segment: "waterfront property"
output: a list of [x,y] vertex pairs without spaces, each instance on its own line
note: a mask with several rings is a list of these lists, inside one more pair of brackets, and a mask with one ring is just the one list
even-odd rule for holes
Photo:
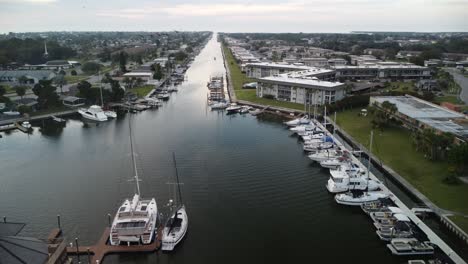
[[28,84],[37,84],[41,80],[49,80],[53,79],[56,75],[53,71],[49,70],[10,70],[6,71],[0,71],[0,82],[6,82],[16,84],[21,82]]
[[281,74],[286,73],[301,71],[302,72],[308,71],[308,76],[317,78],[321,80],[333,80],[335,77],[335,71],[327,69],[307,66],[302,65],[298,64],[274,63],[268,63],[250,63],[245,66],[247,76],[250,78],[259,78]]
[[370,105],[375,105],[379,106],[386,101],[396,105],[398,110],[395,115],[408,126],[419,129],[430,128],[441,133],[448,132],[460,138],[468,139],[468,124],[465,115],[448,109],[409,95],[404,96],[374,96],[370,98]]
[[257,97],[271,97],[277,100],[302,104],[308,103],[321,105],[333,103],[345,97],[345,84],[337,82],[322,81],[315,77],[310,77],[313,72],[307,71],[300,72],[295,72],[270,76],[258,79],[257,92]]
[[381,81],[412,80],[429,79],[431,78],[431,73],[429,68],[416,65],[409,63],[384,62],[380,62],[376,64],[369,64],[354,66],[335,66],[336,74],[336,78],[341,81],[346,80],[369,80],[378,79]]

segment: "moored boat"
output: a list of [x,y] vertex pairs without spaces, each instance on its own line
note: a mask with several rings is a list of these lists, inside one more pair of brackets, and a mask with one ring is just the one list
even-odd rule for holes
[[78,112],[83,118],[88,119],[94,121],[103,122],[108,120],[108,118],[105,114],[101,107],[97,105],[92,105],[87,109],[83,108],[78,110]]

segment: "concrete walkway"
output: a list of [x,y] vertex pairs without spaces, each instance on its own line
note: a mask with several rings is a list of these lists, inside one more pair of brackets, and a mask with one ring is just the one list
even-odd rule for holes
[[459,96],[460,100],[461,100],[466,104],[468,104],[468,77],[465,77],[458,69],[452,68],[444,68],[444,70],[448,72],[454,77],[454,81],[461,87],[461,92]]

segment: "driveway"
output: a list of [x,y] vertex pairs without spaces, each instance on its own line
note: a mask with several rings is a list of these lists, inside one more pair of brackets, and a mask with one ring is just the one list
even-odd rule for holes
[[461,74],[459,70],[454,68],[444,68],[444,70],[450,73],[454,78],[454,80],[461,88],[462,89],[460,94],[459,97],[465,104],[468,104],[468,77],[466,77],[462,74]]

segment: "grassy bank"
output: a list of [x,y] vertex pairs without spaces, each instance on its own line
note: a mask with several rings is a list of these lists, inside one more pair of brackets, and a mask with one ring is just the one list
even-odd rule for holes
[[257,81],[255,79],[249,78],[242,72],[239,66],[235,60],[231,52],[227,47],[223,45],[224,52],[226,57],[227,65],[229,68],[231,74],[231,78],[235,93],[238,100],[243,100],[258,104],[274,106],[288,108],[298,110],[303,110],[305,105],[295,103],[278,101],[272,99],[260,98],[256,96],[256,91],[253,89],[242,89],[243,84]]
[[67,75],[64,77],[67,83],[70,84],[77,83],[81,81],[85,80],[90,77],[89,76],[81,75]]
[[463,102],[459,100],[458,96],[454,95],[446,95],[444,96],[436,97],[435,96],[434,101],[438,103],[446,102],[454,104],[463,104]]
[[146,85],[142,86],[130,89],[130,91],[134,93],[139,97],[145,97],[153,88],[154,90],[154,85]]
[[[449,164],[445,162],[434,162],[426,159],[422,153],[416,151],[412,143],[410,132],[401,128],[388,128],[383,131],[377,130],[374,133],[373,153],[380,159],[407,180],[439,207],[468,215],[468,185],[465,184],[453,185],[444,184],[443,180],[447,174]],[[365,117],[358,116],[360,109],[355,109],[337,113],[337,123],[359,142],[368,147],[370,136],[372,115]],[[465,218],[458,217],[453,220],[467,231],[468,220]]]

